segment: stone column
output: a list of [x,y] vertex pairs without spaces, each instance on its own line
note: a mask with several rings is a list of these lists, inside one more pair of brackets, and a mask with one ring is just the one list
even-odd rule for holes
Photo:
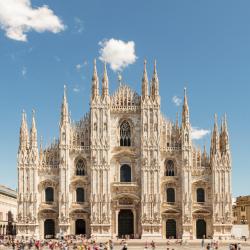
[[115,223],[116,227],[116,237],[118,234],[118,220],[120,209],[118,209],[115,211],[116,215]]

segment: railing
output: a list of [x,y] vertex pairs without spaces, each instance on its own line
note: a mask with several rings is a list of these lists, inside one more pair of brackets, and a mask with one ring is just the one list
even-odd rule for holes
[[78,145],[80,146],[76,145],[70,145],[70,149],[73,149],[78,151],[89,150],[90,148],[90,146],[82,146]]

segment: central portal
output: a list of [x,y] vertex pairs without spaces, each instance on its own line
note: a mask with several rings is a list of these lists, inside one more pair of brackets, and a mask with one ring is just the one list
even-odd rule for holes
[[118,236],[123,238],[124,237],[127,235],[128,235],[131,237],[134,233],[134,219],[133,212],[129,209],[121,209],[118,216]]
[[82,219],[77,219],[75,223],[75,234],[77,235],[82,234],[82,235],[86,234],[86,228],[85,221]]

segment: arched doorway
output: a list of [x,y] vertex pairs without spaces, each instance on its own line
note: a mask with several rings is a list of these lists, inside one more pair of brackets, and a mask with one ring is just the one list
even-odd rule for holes
[[176,235],[176,221],[173,219],[168,219],[166,222],[166,238],[169,239],[174,239],[172,238],[176,239],[177,238]]
[[75,222],[75,234],[77,235],[82,234],[82,235],[86,234],[86,225],[85,220],[81,219],[77,219]]
[[121,209],[118,216],[118,236],[120,237],[124,237],[126,235],[130,235],[130,236],[134,234],[134,219],[133,212],[131,210],[127,209]]
[[205,237],[206,239],[206,221],[203,219],[198,219],[196,222],[196,237],[197,239],[201,239]]
[[54,220],[50,219],[46,219],[44,222],[44,238],[47,239],[53,239],[55,236],[55,224]]

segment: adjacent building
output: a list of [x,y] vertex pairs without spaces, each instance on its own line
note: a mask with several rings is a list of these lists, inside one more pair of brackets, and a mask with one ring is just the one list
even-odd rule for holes
[[221,127],[219,131],[216,116],[211,137],[210,153],[201,150],[192,143],[190,114],[186,89],[184,94],[181,122],[168,120],[161,112],[161,101],[158,75],[155,63],[151,80],[149,85],[145,61],[141,85],[141,96],[120,80],[119,87],[112,95],[109,91],[109,80],[105,64],[100,89],[96,63],[94,64],[89,112],[78,122],[71,121],[65,87],[62,103],[58,139],[45,149],[38,145],[35,116],[33,111],[31,128],[29,133],[25,111],[23,112],[20,133],[20,143],[18,153],[18,214],[17,218],[18,236],[55,237],[56,234],[79,234],[94,235],[98,237],[128,236],[139,238],[182,238],[186,239],[207,237],[222,238],[230,238],[232,223],[231,159],[228,130],[226,117],[222,119]]
[[233,206],[233,214],[234,218],[233,223],[236,224],[247,224],[249,227],[249,231],[250,229],[250,195],[246,196],[240,196],[236,198],[236,201],[234,205]]
[[15,235],[16,231],[16,226],[17,204],[17,192],[5,186],[1,185],[0,186],[0,234],[1,236],[10,235]]

